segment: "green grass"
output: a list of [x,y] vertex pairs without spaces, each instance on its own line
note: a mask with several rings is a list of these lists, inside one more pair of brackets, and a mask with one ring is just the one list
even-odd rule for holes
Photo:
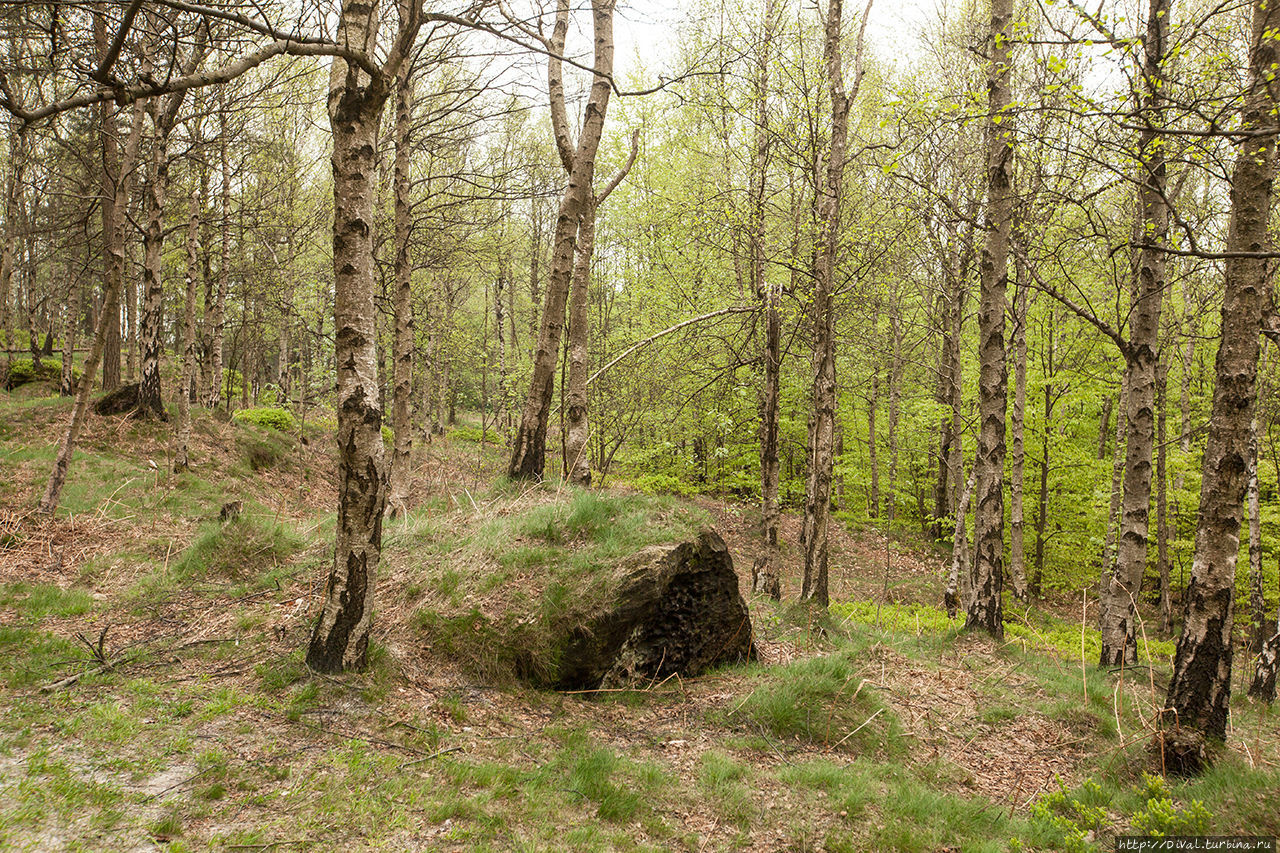
[[[1083,652],[1084,659],[1092,665],[1099,659],[1101,648],[1100,634],[1097,628],[1086,625],[1082,631],[1080,623],[1064,621],[1048,614],[1029,611],[1024,615],[1006,607],[1006,642],[1019,644],[1023,649],[1035,649],[1051,653],[1068,660],[1080,661]],[[917,636],[951,637],[962,627],[962,621],[950,619],[943,609],[925,604],[900,604],[869,601],[845,601],[832,604],[830,611],[833,616],[854,624],[866,625],[897,632],[909,632]],[[1172,661],[1175,643],[1139,635],[1139,659],[1144,663]]]
[[781,666],[751,668],[750,694],[722,718],[726,724],[761,728],[779,739],[817,745],[852,753],[901,754],[907,746],[896,716],[877,694],[876,689],[856,664],[857,651],[847,645],[824,656],[801,659]]
[[211,579],[260,582],[299,551],[305,543],[301,536],[290,524],[261,515],[245,514],[229,522],[210,521],[204,524],[194,542],[173,561],[170,568],[173,577],[182,581]]
[[39,583],[0,583],[0,608],[11,608],[24,617],[37,620],[48,616],[69,617],[83,615],[92,609],[93,601],[89,591],[78,588],[64,589],[53,584]]

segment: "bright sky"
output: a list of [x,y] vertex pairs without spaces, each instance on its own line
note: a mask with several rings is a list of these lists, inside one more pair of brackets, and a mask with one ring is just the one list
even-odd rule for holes
[[[615,21],[616,67],[622,78],[637,66],[636,57],[640,56],[649,67],[665,66],[672,55],[682,20],[687,19],[689,5],[675,0],[622,0]],[[925,21],[937,19],[948,6],[955,7],[960,0],[875,0],[868,25],[867,38],[883,61],[897,63],[911,60],[916,51],[917,35]],[[860,13],[865,4],[856,0],[846,0],[846,16],[851,17]],[[806,7],[816,15],[811,0],[806,0]],[[579,46],[586,49],[590,41],[580,41]]]

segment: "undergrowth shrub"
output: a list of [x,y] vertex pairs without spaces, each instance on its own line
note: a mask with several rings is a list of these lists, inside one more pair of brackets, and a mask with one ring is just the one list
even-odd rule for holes
[[[60,380],[62,371],[62,360],[57,358],[42,358],[37,361],[29,357],[16,359],[11,363],[5,379],[5,387],[10,390],[31,382]],[[73,379],[78,381],[82,372],[77,368],[73,367]]]
[[448,434],[449,439],[478,443],[482,442],[496,444],[501,443],[501,438],[495,430],[486,428],[482,431],[479,427],[459,426],[450,430]]
[[1163,777],[1143,773],[1144,778],[1146,805],[1132,815],[1131,828],[1135,834],[1157,837],[1189,835],[1209,835],[1212,815],[1201,800],[1194,799],[1185,808],[1174,805],[1171,794]]
[[232,421],[236,423],[247,423],[284,432],[291,432],[297,430],[296,422],[293,415],[286,409],[262,407],[264,408],[249,408],[237,410],[232,417]]

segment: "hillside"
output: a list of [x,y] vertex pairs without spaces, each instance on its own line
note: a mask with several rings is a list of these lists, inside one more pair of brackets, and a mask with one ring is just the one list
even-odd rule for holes
[[[529,686],[514,665],[502,615],[526,611],[554,621],[574,580],[645,544],[684,536],[710,523],[723,533],[748,589],[757,512],[732,502],[647,495],[623,488],[591,492],[498,483],[499,451],[462,429],[419,450],[411,510],[386,523],[371,672],[334,678],[309,674],[300,660],[328,571],[335,499],[329,433],[315,427],[307,439],[197,413],[193,472],[170,475],[168,429],[129,419],[91,418],[58,517],[45,523],[28,516],[53,455],[49,440],[69,404],[33,392],[0,399],[0,845],[8,849],[264,849],[1105,850],[1116,833],[1145,831],[1280,834],[1280,720],[1275,712],[1237,699],[1228,747],[1212,771],[1191,783],[1151,776],[1150,722],[1168,676],[1170,645],[1150,637],[1145,667],[1116,674],[1094,668],[1096,634],[1066,599],[1041,612],[1009,607],[1008,643],[963,634],[939,609],[941,561],[922,547],[844,528],[833,533],[831,618],[756,598],[750,604],[762,660],[686,681],[676,678],[627,690],[561,692]],[[797,519],[784,517],[785,599],[794,597]],[[219,520],[222,505],[242,500],[239,519]]]

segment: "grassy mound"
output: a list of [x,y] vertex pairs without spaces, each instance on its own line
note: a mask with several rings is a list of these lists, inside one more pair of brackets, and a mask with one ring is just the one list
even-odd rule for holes
[[446,522],[431,523],[414,514],[387,530],[386,558],[391,565],[404,566],[412,580],[408,593],[413,628],[425,649],[461,664],[465,670],[488,681],[507,682],[519,679],[542,685],[556,682],[563,650],[571,634],[605,603],[616,579],[614,570],[624,558],[649,545],[677,542],[692,538],[708,520],[702,512],[666,497],[574,491],[495,499],[488,519],[460,519],[461,535]]
[[206,523],[192,545],[183,552],[171,567],[174,577],[184,580],[212,579],[237,581],[262,578],[271,570],[292,557],[305,544],[299,534],[289,525],[260,516],[244,515],[228,523],[213,521]]

